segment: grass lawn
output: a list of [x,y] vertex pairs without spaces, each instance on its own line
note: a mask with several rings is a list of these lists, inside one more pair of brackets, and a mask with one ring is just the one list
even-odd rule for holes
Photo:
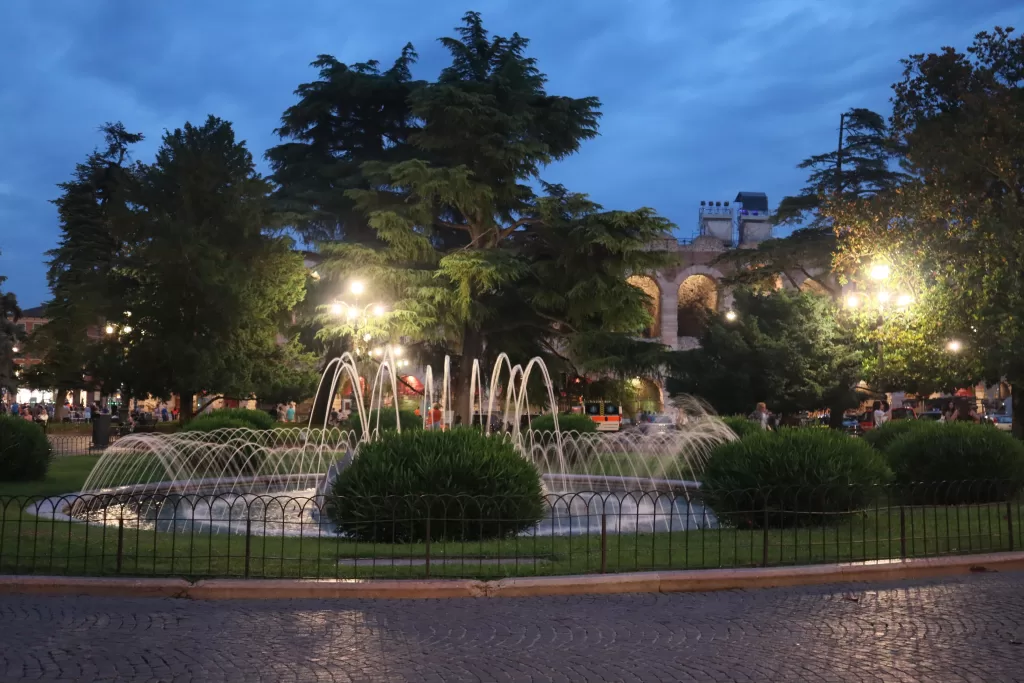
[[[117,527],[60,522],[23,513],[29,497],[53,496],[80,489],[97,456],[76,456],[56,460],[44,481],[18,484],[0,484],[0,573],[209,577],[213,576],[406,578],[423,576],[489,578],[520,576],[594,573],[602,569],[602,540],[599,532],[570,537],[533,537],[481,542],[435,542],[429,548],[424,544],[360,544],[325,534],[319,537],[272,537],[201,533],[196,531],[160,532],[127,523],[119,537]],[[725,529],[647,534],[641,533],[607,534],[604,556],[606,572],[669,569],[770,566],[884,559],[1006,550],[1023,547],[1021,503],[955,507],[908,507],[901,509],[880,506],[831,527],[764,531]]]

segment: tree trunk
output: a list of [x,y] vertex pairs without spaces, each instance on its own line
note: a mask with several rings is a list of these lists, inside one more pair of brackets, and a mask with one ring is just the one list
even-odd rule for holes
[[194,403],[195,393],[184,393],[179,395],[179,412],[180,420],[184,423],[186,423],[192,419],[194,415]]
[[1010,389],[1010,408],[1009,415],[1012,419],[1012,434],[1015,438],[1024,440],[1024,420],[1019,421],[1015,418],[1016,408],[1016,392],[1015,388],[1016,384],[1012,381],[1008,382]]
[[479,358],[483,350],[483,338],[479,330],[468,325],[464,329],[462,352],[452,385],[452,399],[453,405],[449,408],[462,418],[462,424],[471,425],[473,420],[472,387],[472,369],[474,360]]
[[832,429],[843,429],[843,420],[846,408],[846,401],[833,401],[835,405],[829,406],[830,413],[829,420],[829,427]]
[[54,392],[54,422],[60,424],[67,415],[67,411],[64,404],[69,390],[58,387]]

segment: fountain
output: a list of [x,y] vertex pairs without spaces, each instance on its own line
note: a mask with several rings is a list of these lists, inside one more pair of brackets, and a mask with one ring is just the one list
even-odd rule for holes
[[[35,513],[103,523],[112,521],[159,529],[175,528],[206,532],[318,535],[334,532],[319,515],[320,505],[334,477],[357,456],[361,442],[380,438],[380,411],[394,407],[399,431],[396,363],[390,351],[383,357],[370,387],[368,405],[359,391],[353,392],[353,404],[362,428],[358,434],[310,422],[305,428],[264,430],[237,429],[169,434],[135,434],[120,439],[103,454],[78,495],[37,503]],[[486,386],[479,362],[473,362],[470,403],[480,415],[481,428],[492,438],[510,439],[520,453],[538,467],[551,512],[533,534],[584,534],[606,513],[612,532],[678,530],[715,523],[694,498],[699,486],[695,476],[713,446],[736,436],[699,401],[686,398],[676,403],[677,428],[661,433],[590,433],[560,432],[557,422],[557,401],[544,361],[535,357],[524,366],[513,365],[505,353],[498,356]],[[535,371],[542,376],[548,407],[556,413],[553,433],[529,430],[528,382]],[[346,379],[359,388],[360,377],[354,357],[347,353],[327,364],[317,391],[328,392],[328,406]],[[438,401],[445,416],[451,403],[450,362],[446,357],[439,386],[430,367],[426,371],[422,406],[424,417],[429,406]],[[509,429],[491,433],[494,417]]]

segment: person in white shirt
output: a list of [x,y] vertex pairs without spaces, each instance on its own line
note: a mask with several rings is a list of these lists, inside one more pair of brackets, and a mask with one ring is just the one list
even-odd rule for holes
[[873,405],[873,423],[875,427],[879,427],[889,420],[892,413],[886,410],[884,404],[880,401],[875,401]]

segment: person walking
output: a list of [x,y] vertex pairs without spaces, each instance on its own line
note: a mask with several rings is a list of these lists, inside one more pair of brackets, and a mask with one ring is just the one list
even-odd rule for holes
[[288,406],[286,413],[286,421],[290,423],[295,422],[296,414],[296,410],[295,403],[292,402],[288,404]]
[[760,402],[756,404],[755,411],[751,414],[751,419],[760,425],[761,429],[766,430],[770,430],[770,414],[764,402]]

